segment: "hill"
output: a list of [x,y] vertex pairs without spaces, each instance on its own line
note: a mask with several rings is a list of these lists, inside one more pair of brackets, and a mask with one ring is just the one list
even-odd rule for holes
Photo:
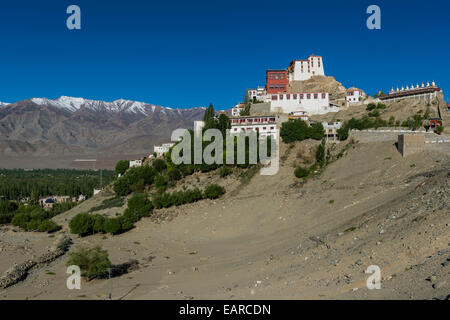
[[[336,147],[345,151],[343,157],[329,165],[323,173],[303,183],[293,176],[293,166],[312,145],[307,140],[292,147],[281,145],[282,160],[279,174],[272,176],[255,175],[248,184],[230,186],[226,196],[217,200],[203,200],[198,203],[154,211],[154,217],[141,219],[135,228],[121,235],[111,236],[96,235],[83,238],[71,237],[76,245],[99,244],[109,251],[113,264],[136,258],[139,262],[139,269],[113,280],[112,299],[279,299],[352,299],[420,299],[445,298],[449,291],[448,277],[449,233],[449,185],[450,153],[441,149],[430,149],[403,159],[391,141],[386,142],[341,144]],[[76,292],[64,289],[66,277],[64,259],[59,259],[45,268],[33,272],[25,281],[3,291],[4,298],[65,299],[106,299],[110,285],[107,279],[82,283],[82,290]],[[0,272],[7,269],[6,261],[22,262],[30,255],[38,254],[53,240],[42,234],[15,232],[7,228],[0,233],[2,247]],[[74,209],[55,218],[65,226],[76,212],[86,211],[111,195],[104,194],[88,200]],[[363,272],[372,264],[381,267],[382,290],[369,290],[365,287],[368,275]],[[23,245],[24,237],[31,241]]]

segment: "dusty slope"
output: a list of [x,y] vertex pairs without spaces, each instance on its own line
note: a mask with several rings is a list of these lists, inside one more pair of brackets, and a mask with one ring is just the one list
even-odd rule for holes
[[[292,166],[297,152],[292,149],[277,176],[257,176],[235,196],[228,195],[217,201],[205,201],[174,210],[180,214],[171,221],[156,223],[149,219],[141,220],[133,231],[115,237],[99,235],[73,240],[77,243],[93,244],[98,243],[109,250],[113,263],[119,263],[131,258],[139,259],[141,266],[139,270],[112,280],[112,295],[114,299],[141,299],[280,298],[291,299],[327,298],[400,299],[444,297],[450,293],[448,279],[449,265],[443,266],[449,256],[450,233],[448,224],[450,220],[448,186],[450,155],[436,150],[402,159],[391,142],[359,144],[349,150],[347,155],[329,166],[323,175],[303,185],[295,183]],[[98,280],[83,284],[81,291],[70,291],[65,288],[66,277],[63,257],[48,267],[55,275],[42,270],[33,273],[23,282],[0,293],[3,298],[48,298],[52,299],[75,298],[103,299],[107,297],[111,283],[105,280]],[[380,266],[383,279],[381,290],[368,290],[365,286],[367,275],[363,271],[372,264]],[[10,231],[0,234],[1,239],[12,236]],[[4,260],[9,251],[5,250],[0,256]],[[87,201],[84,206],[94,205]]]

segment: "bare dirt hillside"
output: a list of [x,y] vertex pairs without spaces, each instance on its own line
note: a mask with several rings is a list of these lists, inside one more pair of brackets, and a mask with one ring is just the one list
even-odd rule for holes
[[309,79],[304,81],[291,81],[288,90],[290,92],[326,92],[330,93],[331,99],[338,99],[345,98],[346,88],[332,76],[314,76]]
[[[403,121],[420,111],[424,114],[428,109],[430,113],[430,117],[438,117],[438,102],[436,101],[429,103],[425,101],[410,99],[404,99],[393,102],[386,102],[382,101],[382,103],[386,105],[386,109],[378,109],[380,113],[380,117],[384,120],[389,120],[390,117],[394,117],[395,120]],[[360,118],[368,115],[369,111],[366,110],[368,104],[358,104],[356,105],[350,105],[348,109],[342,110],[336,113],[328,113],[323,115],[313,116],[311,120],[320,121],[343,121],[351,119],[352,117],[356,118]],[[444,118],[445,123],[446,118]]]
[[[249,183],[215,201],[209,200],[156,213],[161,219],[146,218],[137,223],[136,228],[119,236],[97,235],[82,238],[72,237],[76,244],[99,244],[109,251],[112,262],[118,264],[133,258],[139,260],[139,269],[112,280],[83,281],[81,290],[67,290],[66,283],[65,256],[59,258],[46,267],[33,271],[23,282],[0,291],[2,299],[106,299],[111,289],[113,299],[353,299],[416,299],[447,298],[450,292],[449,272],[450,246],[449,174],[450,154],[437,148],[405,158],[401,158],[392,141],[373,143],[358,143],[349,146],[343,157],[329,165],[323,174],[303,183],[293,176],[293,164],[299,161],[298,151],[309,147],[301,143],[291,149],[283,145],[281,167],[278,174],[273,176],[255,175]],[[0,273],[14,262],[20,263],[32,255],[37,255],[54,240],[47,235],[17,232],[5,227],[0,233]],[[381,268],[382,281],[380,290],[368,290],[365,284],[369,275],[364,272],[372,264]],[[57,217],[58,222],[66,224],[75,211],[86,210],[102,201],[94,197],[68,213]]]

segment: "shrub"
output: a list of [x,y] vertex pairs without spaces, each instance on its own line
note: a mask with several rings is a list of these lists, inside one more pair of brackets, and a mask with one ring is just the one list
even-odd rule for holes
[[321,140],[324,136],[324,129],[322,124],[320,123],[314,123],[309,129],[309,137],[316,140]]
[[103,232],[104,228],[104,224],[106,220],[107,219],[103,216],[99,214],[95,214],[91,216],[92,222],[92,230],[94,233],[98,233]]
[[124,196],[130,194],[132,190],[131,191],[131,186],[126,176],[123,176],[120,178],[114,183],[113,188],[115,193],[119,196]]
[[18,207],[17,203],[9,201],[4,200],[0,200],[0,224],[5,224],[10,223],[14,215],[14,213],[18,208]]
[[172,169],[168,171],[168,176],[171,181],[177,181],[181,179],[182,175],[181,171],[179,169],[175,168]]
[[232,173],[232,169],[230,167],[226,166],[222,166],[219,170],[219,173],[220,177],[224,178],[225,177],[231,174]]
[[124,205],[124,201],[122,197],[117,196],[112,198],[106,199],[98,206],[92,207],[90,211],[93,212],[101,210],[110,208],[121,207]]
[[308,176],[309,174],[309,170],[306,168],[301,167],[297,167],[294,172],[294,173],[297,178],[303,178]]
[[216,184],[211,184],[206,187],[204,191],[205,198],[214,199],[218,198],[219,197],[225,193],[225,189],[222,187]]
[[153,168],[157,170],[155,171],[161,172],[167,168],[166,162],[162,159],[155,159],[153,162]]
[[123,216],[126,216],[129,221],[136,222],[140,220],[141,218],[149,215],[152,208],[152,202],[148,198],[146,194],[135,194],[128,202],[128,207],[125,211]]
[[317,147],[316,154],[316,160],[318,164],[322,166],[324,164],[325,160],[325,139],[322,139],[322,140],[321,144]]
[[290,143],[296,141],[300,141],[306,139],[308,135],[308,130],[309,130],[307,125],[303,120],[297,119],[293,119],[295,120],[290,120],[286,122],[282,123],[281,129],[280,131],[280,135],[285,143]]
[[444,127],[439,125],[436,127],[436,133],[440,134],[444,131]]
[[127,160],[121,160],[117,162],[115,169],[116,173],[119,174],[123,175],[129,167],[129,161]]
[[103,277],[107,275],[111,266],[111,261],[110,263],[108,252],[104,250],[99,246],[91,248],[80,247],[73,251],[68,254],[69,257],[66,263],[66,266],[77,265],[83,273],[81,274],[89,279]]
[[131,217],[127,215],[122,215],[124,216],[119,217],[120,223],[121,232],[123,232],[132,229],[134,226],[134,222],[136,222]]
[[124,196],[130,194],[133,190],[137,190],[142,189],[144,185],[149,185],[153,183],[156,174],[156,170],[152,167],[146,166],[140,167],[134,167],[128,170],[126,174],[117,180],[114,184],[114,190],[116,194],[120,196]]
[[30,220],[30,218],[29,213],[23,212],[21,213],[16,213],[12,219],[11,222],[12,225],[20,227],[26,230],[27,224]]
[[167,177],[161,174],[157,176],[156,175],[155,182],[155,187],[160,188],[165,187],[167,185],[168,181]]
[[119,218],[106,218],[103,225],[103,231],[106,233],[117,234],[121,232],[121,219]]
[[87,213],[79,213],[81,214],[77,214],[69,223],[69,226],[71,233],[76,234],[83,236],[89,234],[93,232],[93,228],[94,222],[91,215]]
[[49,233],[54,232],[61,229],[61,227],[59,226],[53,221],[49,219],[44,219],[46,220],[41,221],[39,225],[37,230],[41,232],[47,232]]

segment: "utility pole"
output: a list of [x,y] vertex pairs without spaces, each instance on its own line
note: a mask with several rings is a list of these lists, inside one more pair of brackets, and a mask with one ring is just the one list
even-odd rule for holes
[[109,279],[110,285],[109,296],[109,300],[112,300],[112,288],[111,273],[111,266],[109,269]]

